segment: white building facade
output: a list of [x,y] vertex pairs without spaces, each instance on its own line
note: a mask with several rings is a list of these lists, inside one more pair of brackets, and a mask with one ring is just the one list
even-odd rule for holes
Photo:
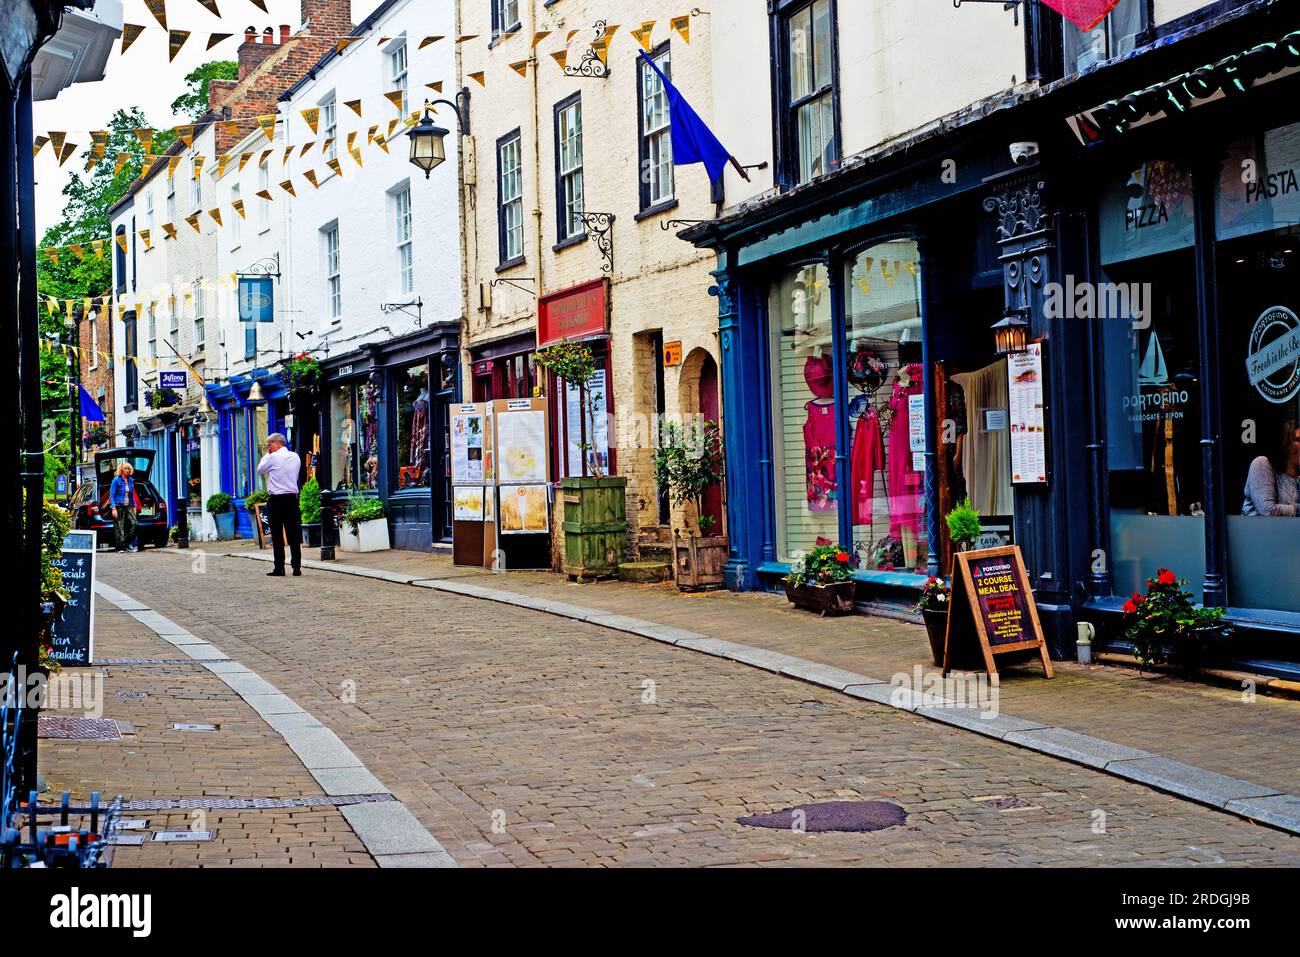
[[461,308],[461,246],[454,116],[440,106],[439,122],[453,131],[445,139],[449,160],[427,177],[409,162],[407,130],[427,99],[452,98],[456,70],[452,5],[390,0],[358,26],[343,49],[328,54],[280,99],[279,121],[291,151],[278,150],[273,163],[285,155],[297,197],[288,197],[277,184],[270,189],[287,211],[283,293],[285,342],[322,363],[322,379],[317,408],[294,410],[295,445],[311,454],[317,481],[337,494],[379,497],[386,502],[394,547],[424,550],[451,539],[448,408],[457,399]]

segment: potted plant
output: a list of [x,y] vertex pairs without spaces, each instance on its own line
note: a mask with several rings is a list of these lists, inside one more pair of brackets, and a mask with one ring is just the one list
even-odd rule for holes
[[316,390],[321,376],[321,363],[306,353],[302,353],[285,361],[280,371],[281,378],[289,392],[296,397],[313,394]]
[[[571,477],[562,479],[564,548],[563,570],[572,580],[585,581],[616,576],[620,565],[626,560],[627,540],[626,501],[626,478],[606,475],[603,455],[588,441],[579,445],[591,475],[587,477]],[[589,386],[599,368],[590,347],[583,343],[564,341],[546,347],[535,355],[535,363],[577,389],[581,411],[588,424],[586,435],[594,436],[597,411],[603,404],[604,396]]]
[[358,495],[349,498],[343,518],[345,526],[340,537],[340,548],[345,551],[360,552],[382,551],[390,548],[389,530],[384,504],[381,499]]
[[1126,627],[1123,636],[1132,643],[1140,670],[1170,662],[1185,670],[1198,670],[1221,652],[1234,630],[1223,623],[1226,609],[1197,607],[1192,593],[1186,589],[1187,580],[1179,578],[1173,571],[1162,567],[1146,581],[1146,594],[1135,592],[1123,606]]
[[724,460],[720,430],[717,423],[705,421],[692,426],[690,432],[674,423],[664,423],[654,457],[655,476],[659,486],[667,488],[673,503],[693,509],[698,535],[692,532],[683,538],[673,529],[673,568],[678,587],[685,592],[723,587],[728,542],[725,536],[711,534],[717,524],[717,518],[705,513],[704,499],[710,489],[720,486],[724,478]]
[[147,405],[152,409],[157,410],[169,408],[178,404],[182,401],[182,397],[176,390],[169,388],[158,388],[148,392],[146,396]]
[[85,443],[87,447],[101,447],[111,439],[107,430],[103,425],[95,425],[88,430],[85,437]]
[[852,611],[856,586],[851,577],[853,569],[850,553],[840,545],[818,545],[794,564],[790,573],[783,581],[788,601],[800,608],[820,612],[823,617],[828,614],[840,614]]
[[245,500],[245,508],[251,511],[255,505],[266,505],[269,501],[269,495],[265,489],[258,489],[248,495]]
[[236,517],[233,510],[233,499],[227,493],[219,492],[210,496],[206,503],[206,511],[213,516],[217,532],[218,540],[229,541],[235,539]]
[[914,609],[922,615],[926,629],[934,664],[938,667],[942,667],[947,630],[948,617],[951,598],[950,588],[943,580],[932,576],[926,582]]
[[983,532],[980,514],[972,505],[968,496],[947,514],[945,518],[954,551],[966,551]]
[[321,491],[317,479],[313,477],[304,484],[299,494],[299,500],[304,539],[304,543],[309,547],[320,547],[322,531],[321,518]]

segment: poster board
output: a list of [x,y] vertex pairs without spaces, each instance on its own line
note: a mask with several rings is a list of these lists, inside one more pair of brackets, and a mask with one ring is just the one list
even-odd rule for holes
[[462,403],[453,405],[449,409],[451,432],[451,481],[453,492],[453,565],[465,567],[484,567],[495,545],[489,536],[484,518],[486,497],[494,491],[490,483],[494,480],[491,407],[489,403]]
[[1035,649],[1039,651],[1047,679],[1053,678],[1053,671],[1021,551],[1018,545],[977,551],[959,552],[954,557],[952,592],[945,642],[943,674],[947,676],[955,660],[972,659],[976,648],[991,679],[996,685],[998,678],[995,656]]
[[[256,533],[259,549],[264,550],[272,544],[269,512],[269,506],[262,503],[252,505],[253,519],[252,523]],[[282,541],[288,546],[287,530],[282,530]]]
[[64,576],[62,590],[69,598],[61,617],[52,624],[52,657],[65,667],[83,667],[91,665],[94,659],[94,599],[96,536],[95,531],[72,531],[66,536],[61,555],[54,563]]
[[550,512],[553,502],[550,472],[550,451],[549,408],[546,398],[496,400],[493,404],[493,422],[495,482],[491,524],[487,525],[485,565],[500,569],[547,569],[551,568],[550,547]]
[[1012,353],[1007,357],[1008,395],[1008,424],[1010,431],[1011,475],[1013,485],[1046,485],[1048,480],[1043,350],[1043,342],[1029,343],[1024,352]]

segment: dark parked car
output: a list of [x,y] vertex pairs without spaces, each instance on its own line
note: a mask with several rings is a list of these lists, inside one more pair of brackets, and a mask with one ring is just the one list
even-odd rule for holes
[[150,481],[150,473],[156,454],[152,449],[125,448],[98,452],[95,456],[96,481],[85,483],[76,490],[70,503],[75,529],[96,531],[98,545],[112,545],[114,541],[114,525],[108,503],[110,486],[122,462],[126,461],[134,466],[134,487],[137,500],[138,542],[141,548],[151,544],[159,548],[166,547],[169,537],[168,511],[164,498]]

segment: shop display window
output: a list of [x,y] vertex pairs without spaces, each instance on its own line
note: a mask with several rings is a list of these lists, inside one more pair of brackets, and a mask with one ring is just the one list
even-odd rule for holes
[[332,389],[330,393],[331,453],[331,476],[336,489],[356,487],[356,469],[358,437],[354,387],[349,384]]
[[850,430],[850,489],[845,503],[852,513],[853,545],[862,569],[920,571],[925,569],[928,549],[924,504],[925,461],[924,454],[925,411],[921,357],[922,328],[919,253],[913,240],[880,243],[862,252],[845,264],[846,411]]
[[[1230,147],[1219,186],[1217,268],[1223,479],[1227,525],[1229,605],[1300,612],[1300,373],[1300,124],[1296,124]],[[1244,160],[1253,160],[1258,176],[1245,180],[1241,174]]]
[[1160,566],[1173,568],[1199,596],[1205,570],[1204,549],[1205,488],[1201,446],[1201,387],[1194,251],[1187,245],[1186,223],[1191,221],[1191,177],[1170,163],[1152,161],[1133,171],[1122,185],[1112,189],[1102,214],[1103,281],[1131,293],[1126,297],[1112,296],[1104,308],[1098,295],[1099,324],[1104,356],[1111,545],[1110,566],[1116,591],[1122,595],[1141,590],[1146,579]]
[[396,372],[394,379],[397,396],[397,490],[431,488],[430,453],[431,401],[429,383],[429,367],[426,362]]
[[821,263],[796,268],[771,288],[769,305],[772,400],[772,432],[778,557],[783,561],[792,561],[818,544],[839,542],[838,515],[840,497],[836,461],[836,392],[833,367],[833,331],[831,295],[828,271]]
[[249,460],[248,425],[244,410],[240,409],[232,415],[234,476],[235,480],[235,498],[244,499],[252,490],[250,483],[251,469]]

